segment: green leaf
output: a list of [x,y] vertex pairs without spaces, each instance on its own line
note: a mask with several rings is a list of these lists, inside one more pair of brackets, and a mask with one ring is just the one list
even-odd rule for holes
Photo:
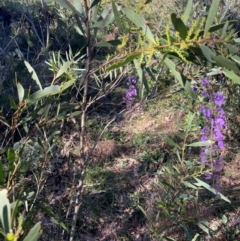
[[59,217],[52,212],[47,205],[43,204],[44,205],[40,205],[36,204],[36,207],[40,210],[49,215],[57,225],[61,227],[68,232],[68,229],[64,223],[65,222],[62,222],[59,218]]
[[187,146],[194,147],[209,146],[212,144],[211,140],[207,140],[209,141],[201,141],[192,143],[187,145]]
[[[214,25],[211,27],[210,28],[208,31],[210,33],[217,31],[224,28],[224,27],[226,23],[226,22],[222,23],[219,24],[215,25]],[[233,26],[237,21],[233,20],[232,21],[228,21],[229,27],[229,28]],[[203,36],[204,35],[204,31],[200,31],[199,36]]]
[[[80,31],[78,32],[82,34],[79,34],[84,36],[84,30],[85,28],[83,24],[82,26],[82,19],[86,17],[82,15],[83,14],[78,11],[79,10],[81,11],[79,7],[78,10],[72,5],[70,1],[66,0],[45,0],[46,3],[55,1],[57,3],[63,7],[73,12],[74,13],[73,16],[74,16],[76,20],[78,25],[77,27]],[[77,1],[79,0],[75,0]]]
[[60,87],[61,91],[63,91],[68,88],[72,86],[75,82],[77,79],[76,78],[72,78],[72,79],[63,83],[62,83]]
[[197,187],[187,181],[183,181],[182,183],[187,187],[194,189],[199,189]]
[[4,183],[5,178],[4,177],[4,172],[3,168],[2,161],[0,161],[0,185],[3,185]]
[[79,14],[83,17],[84,17],[84,12],[83,7],[81,1],[77,0],[73,0],[73,3],[74,7]]
[[206,234],[210,235],[209,228],[207,227],[205,222],[201,221],[199,222],[197,222],[198,227],[203,230]]
[[23,100],[24,96],[24,89],[22,85],[18,82],[17,84],[17,88],[18,94],[19,102],[20,104]]
[[186,25],[188,21],[191,11],[193,1],[192,0],[188,0],[187,6],[184,12],[183,17],[183,23]]
[[240,57],[239,57],[236,55],[235,55],[231,57],[233,60],[239,64],[240,64]]
[[10,106],[14,109],[17,110],[18,108],[17,103],[16,105],[15,101],[13,97],[9,95],[8,97],[10,102]]
[[[92,8],[98,4],[98,3],[102,1],[100,0],[94,0],[91,5],[90,8]],[[79,1],[80,0],[78,0],[78,1]]]
[[196,241],[199,236],[200,238],[200,235],[198,233],[196,234],[195,235],[191,241]]
[[108,71],[121,67],[127,64],[128,63],[129,63],[141,55],[141,53],[135,53],[133,54],[132,54],[126,57],[126,59],[122,61],[120,61],[110,66],[106,69]]
[[233,39],[235,43],[240,43],[240,38],[236,38],[234,39]]
[[122,23],[121,24],[122,20],[121,22],[119,11],[117,9],[116,5],[113,0],[112,1],[112,7],[115,18],[116,24],[118,28],[120,31],[121,32],[123,32]]
[[225,75],[226,76],[230,79],[236,84],[239,84],[240,86],[240,77],[233,72],[229,70],[225,69],[222,70],[222,71]]
[[164,240],[165,239],[168,241],[176,241],[176,239],[172,239],[174,238],[164,236]]
[[205,37],[208,32],[215,19],[215,17],[218,11],[219,3],[220,5],[220,0],[215,0],[213,1],[212,2],[212,3],[208,13],[208,15],[205,26],[204,33],[204,35]]
[[237,65],[232,61],[221,56],[211,56],[212,59],[215,60],[216,64],[217,64],[222,67],[224,67],[235,72],[235,73],[239,73],[240,71]]
[[199,46],[201,47],[200,48],[203,54],[207,60],[211,63],[215,63],[216,62],[212,60],[211,56],[215,55],[214,54],[210,48],[203,44]]
[[4,189],[0,191],[0,218],[5,234],[10,233],[11,227],[11,212],[10,205],[9,201],[7,197],[7,191],[8,190]]
[[61,90],[60,86],[58,85],[53,85],[48,87],[47,87],[42,90],[37,91],[31,95],[27,98],[27,101],[31,102],[35,102],[38,101],[47,96],[58,94]]
[[33,228],[32,228],[24,239],[23,241],[37,241],[40,237],[42,232],[41,227],[41,222],[39,222],[35,224]]
[[204,187],[205,188],[214,194],[220,196],[220,198],[227,202],[231,203],[231,201],[226,197],[219,192],[215,189],[210,186],[210,185],[195,177],[193,178],[198,182],[196,183],[195,184],[195,185]]
[[223,225],[224,223],[226,225],[228,223],[228,219],[226,215],[223,215],[222,218]]
[[236,54],[239,50],[236,46],[226,43],[225,45],[231,54]]
[[70,67],[71,65],[71,61],[67,61],[63,63],[63,64],[60,68],[54,79],[54,80],[58,78],[63,74],[67,72],[67,71]]
[[154,36],[151,31],[149,27],[146,24],[144,19],[139,15],[133,11],[134,10],[127,8],[122,9],[123,12],[129,20],[133,22],[137,27],[142,28],[142,30],[144,34],[152,43],[156,44]]
[[7,159],[9,163],[9,171],[13,171],[14,167],[15,158],[16,156],[15,155],[15,151],[11,148],[9,148],[7,152]]
[[184,40],[186,39],[187,35],[187,28],[181,18],[178,18],[175,13],[172,13],[171,16],[171,20],[174,27],[177,32],[179,32],[180,37]]
[[169,144],[179,149],[180,149],[180,146],[176,143],[170,138],[168,137],[164,137],[163,140]]
[[176,70],[176,66],[173,61],[172,61],[168,58],[164,56],[163,58],[162,54],[158,53],[160,57],[160,58],[164,59],[164,63],[167,65],[171,72],[174,76],[179,82],[180,84],[193,99],[195,99],[195,94],[192,89],[190,84],[187,80],[186,82],[186,78],[181,74],[177,71]]
[[113,40],[102,42],[98,42],[100,43],[95,44],[95,46],[102,47],[109,47],[109,48],[111,47],[115,47],[121,44],[122,42],[118,39],[114,40]]
[[149,91],[149,88],[147,80],[143,70],[141,66],[140,65],[139,61],[136,59],[134,59],[135,68],[136,68],[138,75],[141,86],[142,93],[140,93],[141,97],[142,100],[144,93],[143,93],[144,91],[144,87],[146,90],[148,95]]
[[114,21],[114,14],[112,11],[107,17],[97,22],[90,27],[95,28],[103,28],[105,27]]
[[75,25],[74,27],[77,32],[80,36],[84,36],[84,33],[81,28],[78,28],[80,27]]
[[38,85],[40,90],[42,90],[42,86],[40,81],[39,80],[37,75],[35,71],[30,64],[26,61],[24,61],[25,65],[27,68],[29,73],[33,75],[31,76],[33,80],[35,80],[37,85]]

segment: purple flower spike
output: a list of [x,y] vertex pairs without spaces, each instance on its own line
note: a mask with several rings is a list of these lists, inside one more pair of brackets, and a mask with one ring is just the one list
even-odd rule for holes
[[201,85],[205,86],[209,85],[209,81],[206,79],[202,79],[201,81]]
[[135,98],[137,95],[137,90],[135,85],[137,82],[137,78],[134,76],[129,76],[126,81],[126,82],[129,87],[127,91],[126,92],[125,97],[123,97],[123,101],[127,104],[127,107],[131,107],[132,104],[135,99]]
[[217,106],[222,106],[222,104],[223,104],[225,100],[223,94],[221,93],[216,93],[215,96],[215,100],[214,101]]

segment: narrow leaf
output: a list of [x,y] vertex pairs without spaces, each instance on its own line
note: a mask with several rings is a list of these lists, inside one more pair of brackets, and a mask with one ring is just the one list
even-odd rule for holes
[[194,178],[197,182],[198,186],[201,186],[205,188],[214,194],[220,196],[220,198],[227,202],[231,203],[231,201],[226,197],[219,192],[215,189],[210,186],[210,185],[195,177]]
[[209,230],[209,228],[204,224],[205,223],[201,221],[197,223],[198,227],[203,230],[206,234],[210,235]]
[[174,27],[177,32],[179,32],[180,37],[184,40],[186,39],[187,33],[187,28],[181,18],[178,18],[174,12],[172,15],[171,13],[171,20]]
[[125,8],[122,10],[123,12],[129,20],[133,22],[137,27],[142,28],[142,30],[145,35],[152,43],[156,43],[155,40],[154,36],[151,31],[150,29],[143,18],[132,10],[133,9]]
[[[144,72],[141,66],[140,65],[139,61],[136,59],[134,59],[135,68],[136,68],[139,78],[140,83],[144,88],[141,89],[144,90],[145,87],[146,90],[148,95],[149,91],[149,88],[146,77],[145,78]],[[142,98],[144,93],[139,94],[141,95],[141,99]]]
[[41,222],[39,222],[35,224],[33,228],[32,228],[24,239],[23,241],[37,241],[40,237],[42,232],[41,227]]
[[114,21],[114,14],[112,11],[107,17],[97,22],[90,27],[95,28],[103,28],[105,27]]
[[[210,28],[208,31],[210,33],[217,31],[224,28],[224,27],[226,23],[225,22],[223,23],[219,23],[221,24],[214,25],[211,27]],[[228,21],[229,26],[230,27],[228,28],[233,27],[233,25],[238,21],[233,20],[232,21]],[[199,36],[203,36],[204,35],[204,31],[200,31]]]
[[71,61],[66,61],[68,62],[64,62],[62,66],[60,68],[57,74],[54,79],[54,80],[58,78],[63,74],[67,72],[67,71],[70,67],[71,65]]
[[194,147],[209,146],[212,144],[211,140],[207,140],[209,141],[201,141],[192,143],[187,145],[187,146]]
[[211,56],[215,55],[214,54],[211,50],[210,48],[203,44],[199,46],[201,47],[200,48],[202,52],[205,57],[210,63],[214,63],[215,61],[212,60]]
[[183,23],[186,25],[188,21],[191,11],[193,1],[192,0],[188,0],[187,6],[183,15]]
[[4,183],[5,178],[4,177],[4,173],[3,168],[2,161],[0,161],[0,185],[3,185]]
[[183,181],[183,184],[187,187],[194,189],[199,189],[197,187],[187,181]]
[[132,54],[126,57],[126,59],[122,61],[120,61],[114,64],[107,68],[107,71],[109,71],[123,66],[127,64],[128,63],[129,63],[141,55],[141,53],[136,53]]
[[9,95],[8,97],[10,102],[10,106],[14,109],[17,110],[18,108],[17,103],[16,105],[15,101],[13,97]]
[[25,65],[27,68],[29,73],[33,75],[31,76],[33,80],[35,80],[37,85],[38,85],[40,90],[42,90],[42,86],[40,80],[39,80],[37,75],[35,71],[30,64],[26,61],[24,61]]
[[208,13],[208,15],[205,26],[204,33],[204,35],[205,37],[208,32],[215,19],[216,13],[217,15],[219,5],[221,0],[216,0],[212,1],[212,3]]
[[17,84],[17,88],[18,94],[19,102],[20,104],[23,100],[24,96],[24,89],[22,85],[18,82]]
[[77,12],[83,17],[84,17],[84,12],[83,7],[81,1],[77,0],[73,0],[73,4]]
[[42,99],[43,98],[47,96],[52,95],[58,94],[61,90],[60,86],[58,85],[53,85],[48,87],[47,87],[42,90],[37,91],[31,95],[27,98],[27,101],[31,102],[35,102]]
[[95,46],[102,47],[109,47],[109,48],[111,47],[115,47],[121,44],[122,42],[118,39],[114,40],[113,40],[102,42],[98,42],[100,43],[95,44]]
[[240,86],[240,77],[233,72],[229,70],[225,69],[222,70],[222,71],[225,75],[226,76],[230,79],[236,84],[239,84]]
[[123,32],[122,24],[122,20],[121,22],[119,11],[117,9],[116,5],[113,0],[112,1],[112,7],[115,18],[116,24],[118,28],[120,31],[121,32]]
[[165,142],[166,142],[171,145],[179,149],[180,149],[180,146],[170,138],[168,137],[164,137],[166,138],[163,138]]
[[239,57],[236,55],[235,55],[231,57],[233,60],[239,64],[240,64],[240,57]]
[[7,197],[7,191],[8,190],[4,189],[0,191],[0,217],[1,223],[3,227],[5,234],[10,233],[11,227],[11,214],[10,205],[9,201]]
[[[97,5],[97,4],[101,2],[101,0],[94,0],[91,5],[90,8],[92,8]],[[78,0],[78,1],[79,1],[80,0]]]
[[238,53],[239,50],[236,46],[229,44],[226,43],[225,45],[231,54],[235,54]]
[[215,63],[222,67],[224,67],[235,72],[235,73],[239,73],[240,71],[237,65],[232,61],[228,59],[221,56],[211,56],[211,58],[217,62]]

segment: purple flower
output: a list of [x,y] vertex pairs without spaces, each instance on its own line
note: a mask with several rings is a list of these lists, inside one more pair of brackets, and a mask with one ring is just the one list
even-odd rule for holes
[[207,91],[205,90],[202,91],[202,96],[205,97],[209,97],[209,95]]
[[225,129],[226,126],[225,121],[223,118],[219,117],[218,116],[214,123],[215,126],[220,128],[221,129]]
[[204,178],[207,180],[211,180],[212,178],[212,174],[208,172],[205,172],[204,174]]
[[209,85],[209,81],[206,79],[202,79],[201,81],[201,85],[205,86]]
[[207,161],[206,155],[205,151],[201,151],[200,154],[200,158],[202,163],[206,163]]
[[204,135],[201,137],[201,141],[207,141],[208,139],[208,137]]
[[195,86],[192,88],[195,93],[196,93],[198,89],[199,88]]
[[223,169],[223,161],[221,157],[218,158],[218,159],[213,162],[214,173],[215,172],[220,173]]
[[223,140],[219,140],[218,143],[219,150],[220,148],[221,150],[224,149],[224,144]]
[[123,101],[127,104],[127,107],[130,107],[135,99],[135,98],[137,95],[137,90],[135,85],[137,81],[136,77],[134,76],[130,77],[128,77],[126,81],[126,82],[129,87],[127,91],[126,92],[125,97],[123,97]]
[[211,110],[205,107],[206,106],[202,106],[201,105],[200,110],[202,113],[206,118],[210,119],[211,115]]
[[201,130],[202,135],[203,134],[207,134],[207,127],[205,125]]
[[221,93],[217,93],[216,92],[214,101],[217,106],[222,106],[222,104],[223,104],[225,100],[223,94]]

